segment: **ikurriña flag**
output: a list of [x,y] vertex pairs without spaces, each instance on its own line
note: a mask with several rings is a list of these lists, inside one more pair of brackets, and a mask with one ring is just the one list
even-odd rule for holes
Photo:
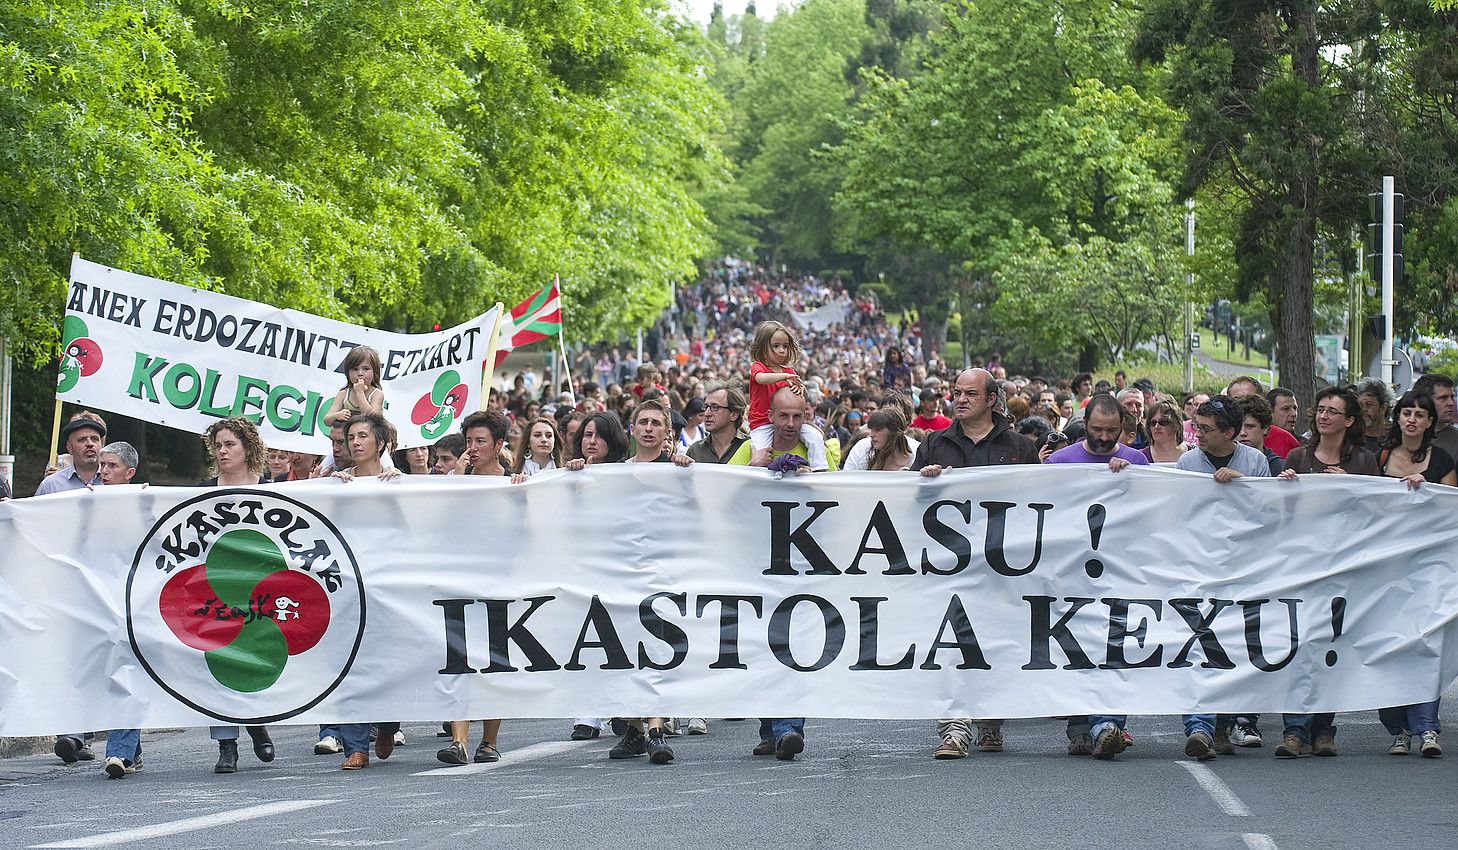
[[510,310],[509,321],[503,320],[499,336],[494,367],[498,367],[504,358],[513,350],[561,333],[561,304],[559,279],[554,278],[553,284],[548,287],[543,287]]

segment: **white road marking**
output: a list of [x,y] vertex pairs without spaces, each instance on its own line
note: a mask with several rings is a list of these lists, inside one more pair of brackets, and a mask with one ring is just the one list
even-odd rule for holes
[[1277,845],[1273,839],[1268,835],[1255,833],[1247,833],[1242,835],[1242,839],[1248,850],[1278,850]]
[[440,776],[455,777],[472,775],[492,769],[509,766],[553,755],[579,747],[588,742],[570,741],[557,741],[540,743],[520,749],[503,753],[500,760],[495,762],[446,767],[413,773],[412,776]]
[[296,800],[278,802],[227,811],[144,827],[115,831],[87,837],[37,845],[33,848],[86,848],[105,847],[191,832],[244,821],[319,807],[339,802],[335,800]]
[[1251,812],[1246,805],[1233,791],[1230,787],[1205,765],[1190,761],[1176,762],[1188,771],[1194,779],[1207,793],[1227,816],[1243,817],[1250,816]]

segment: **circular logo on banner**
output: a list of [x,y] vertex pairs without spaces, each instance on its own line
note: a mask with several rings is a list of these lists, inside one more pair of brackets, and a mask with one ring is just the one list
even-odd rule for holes
[[229,489],[189,499],[162,516],[138,547],[127,584],[127,626],[132,648],[148,673],[165,690],[195,710],[228,722],[258,724],[286,719],[313,707],[331,693],[348,673],[362,641],[365,622],[365,595],[358,564],[348,544],[326,517],[296,500],[265,491]]

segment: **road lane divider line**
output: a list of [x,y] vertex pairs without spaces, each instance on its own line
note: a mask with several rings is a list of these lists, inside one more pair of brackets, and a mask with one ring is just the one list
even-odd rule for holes
[[495,762],[443,767],[412,773],[411,776],[465,776],[479,773],[496,768],[509,766],[546,757],[581,747],[588,741],[555,741],[539,743],[519,749],[502,753],[500,760]]
[[107,847],[143,841],[271,816],[295,812],[332,804],[338,800],[295,800],[276,802],[216,813],[148,826],[115,831],[80,838],[35,845],[34,848],[86,848]]
[[1242,839],[1248,850],[1278,850],[1277,844],[1269,835],[1256,833],[1247,833],[1242,835]]
[[1246,805],[1227,784],[1205,765],[1190,761],[1179,761],[1178,764],[1189,772],[1193,779],[1200,785],[1226,815],[1236,817],[1247,817],[1252,814]]

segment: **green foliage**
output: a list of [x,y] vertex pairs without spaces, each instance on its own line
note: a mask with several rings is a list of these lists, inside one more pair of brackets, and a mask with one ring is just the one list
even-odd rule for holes
[[60,303],[72,250],[93,260],[177,281],[366,323],[405,327],[460,320],[500,300],[510,304],[561,272],[570,334],[587,337],[644,323],[668,302],[668,282],[694,274],[694,258],[709,249],[709,221],[700,204],[733,183],[715,137],[722,104],[699,72],[688,34],[653,0],[573,4],[330,0],[306,5],[270,0],[240,6],[221,0],[122,0],[105,3],[20,1],[0,7],[0,198],[0,329],[28,360],[43,360],[54,353]]

